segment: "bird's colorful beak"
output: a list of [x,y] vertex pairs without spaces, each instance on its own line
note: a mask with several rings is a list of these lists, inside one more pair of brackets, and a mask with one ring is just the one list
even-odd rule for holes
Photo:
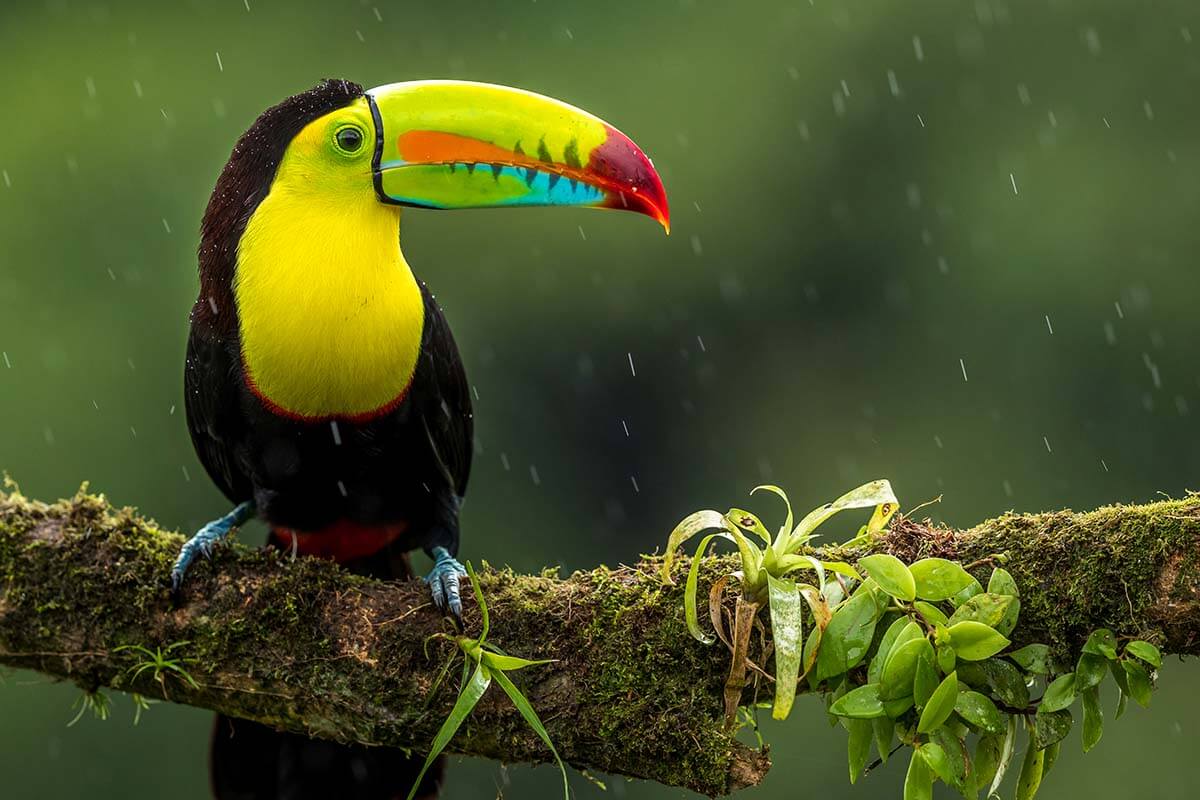
[[620,131],[587,112],[553,99],[522,90],[490,84],[455,81],[416,81],[379,86],[367,93],[376,131],[373,171],[376,191],[382,202],[439,209],[527,206],[586,206],[625,209],[652,216],[669,232],[669,208],[661,179],[646,154]]

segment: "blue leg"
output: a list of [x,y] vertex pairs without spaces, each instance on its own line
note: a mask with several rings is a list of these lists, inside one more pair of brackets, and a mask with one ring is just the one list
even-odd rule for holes
[[172,591],[177,592],[181,585],[186,571],[197,554],[202,554],[206,557],[211,556],[212,546],[248,520],[255,514],[254,502],[247,501],[240,504],[224,516],[205,525],[183,545],[171,571]]
[[434,568],[425,579],[430,588],[435,605],[440,609],[448,609],[457,617],[461,619],[462,609],[459,578],[468,575],[463,565],[456,560],[445,547],[435,546],[429,551],[435,562]]

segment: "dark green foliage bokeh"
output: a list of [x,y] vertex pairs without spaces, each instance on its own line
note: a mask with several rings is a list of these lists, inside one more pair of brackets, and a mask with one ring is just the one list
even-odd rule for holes
[[[677,519],[700,506],[774,508],[743,495],[763,479],[781,484],[804,507],[876,477],[890,477],[906,508],[944,493],[932,515],[960,525],[1011,509],[1080,508],[1200,488],[1197,225],[1200,208],[1200,13],[1186,1],[1067,0],[559,3],[287,2],[276,0],[114,3],[50,0],[0,9],[0,422],[0,464],[33,496],[70,494],[83,480],[171,526],[189,529],[226,510],[193,456],[182,422],[180,376],[200,212],[234,139],[264,107],[329,75],[374,84],[424,77],[458,77],[521,85],[579,104],[624,129],[656,159],[673,203],[673,235],[634,215],[557,210],[405,214],[406,255],[443,301],[478,393],[479,451],[465,515],[464,557],[528,569],[627,561],[660,545]],[[6,797],[203,797],[208,713],[157,705],[133,728],[130,701],[116,696],[111,720],[67,727],[75,691],[20,672],[0,683],[0,768]],[[1194,748],[1200,722],[1200,671],[1170,658],[1151,711],[1132,710],[1085,759],[1074,734],[1042,792],[1047,797],[1191,798],[1200,783]],[[892,767],[848,787],[843,731],[829,729],[812,698],[801,698],[788,724],[767,726],[777,766],[753,798],[789,798],[818,785],[826,798],[895,798],[902,776]],[[452,769],[448,799],[550,796],[558,774],[469,761]],[[574,775],[580,797],[679,798],[681,791],[611,780],[608,795]]]

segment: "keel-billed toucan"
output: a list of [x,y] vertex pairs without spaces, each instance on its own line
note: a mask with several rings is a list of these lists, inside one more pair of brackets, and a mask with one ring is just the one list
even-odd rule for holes
[[[195,449],[212,479],[236,508],[203,528],[183,547],[171,576],[178,593],[190,562],[236,526],[257,515],[270,527],[272,545],[343,562],[349,569],[383,578],[408,576],[406,552],[421,547],[435,562],[428,580],[436,604],[460,614],[459,514],[473,449],[470,392],[456,346],[442,312],[401,252],[399,226],[405,207],[447,209],[548,205],[604,207],[637,211],[669,225],[664,187],[649,159],[628,137],[594,116],[548,97],[500,86],[453,81],[395,83],[366,91],[354,83],[331,79],[264,112],[238,141],[216,184],[203,220],[199,253],[200,292],[191,314],[185,373],[186,414]],[[213,785],[220,797],[385,797],[407,790],[404,756],[397,751],[346,747],[220,719],[214,740]]]

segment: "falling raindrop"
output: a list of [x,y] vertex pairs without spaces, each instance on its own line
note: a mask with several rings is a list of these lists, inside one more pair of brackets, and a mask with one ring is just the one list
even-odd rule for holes
[[330,425],[333,441],[336,446],[341,446],[342,440],[337,420],[331,420]]
[[631,370],[631,374],[636,378],[636,371],[633,358],[631,352],[627,353],[629,365]]
[[511,467],[507,454],[502,452],[500,456],[501,463],[505,471],[510,471]]
[[912,42],[914,51],[914,55],[917,62],[924,62],[924,52],[921,40],[919,36],[915,35],[912,38]]
[[190,473],[186,465],[181,465],[181,469],[185,482],[190,482],[191,478]]
[[541,484],[540,476],[536,466],[531,464],[529,469],[530,475],[532,481],[535,486],[540,486]]
[[636,477],[631,475],[630,478],[635,493],[640,493],[640,489]]
[[964,382],[968,382],[967,371],[965,367],[965,360],[962,358],[960,358],[960,366]]
[[1049,331],[1050,335],[1054,335],[1054,330],[1048,313],[1045,317],[1046,324]]
[[627,438],[630,436],[629,428],[625,420],[623,418],[621,421],[622,427]]
[[220,52],[216,50],[215,55],[217,64],[220,72],[224,72],[223,64]]
[[1048,452],[1052,453],[1053,452],[1047,436],[1043,436],[1043,440],[1046,448]]

